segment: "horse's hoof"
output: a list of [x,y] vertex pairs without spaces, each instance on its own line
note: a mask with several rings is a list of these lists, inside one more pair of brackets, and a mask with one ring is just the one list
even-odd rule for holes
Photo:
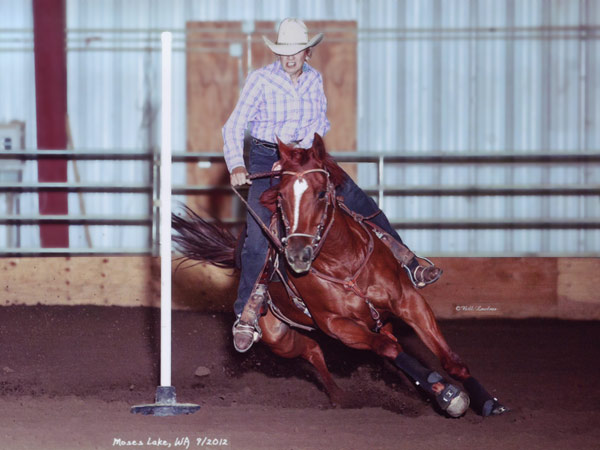
[[483,416],[491,416],[500,415],[510,411],[509,408],[499,403],[497,399],[493,399],[487,401],[484,405],[482,413]]
[[464,391],[460,391],[460,393],[453,399],[451,401],[446,411],[449,416],[456,418],[461,416],[465,413],[468,408],[470,403],[470,399],[468,395]]
[[350,397],[343,390],[339,388],[335,390],[330,390],[329,395],[331,405],[335,408],[352,408],[352,401]]
[[468,408],[470,403],[470,399],[466,392],[451,384],[448,384],[441,393],[436,396],[436,399],[441,408],[450,416],[456,418],[462,416]]

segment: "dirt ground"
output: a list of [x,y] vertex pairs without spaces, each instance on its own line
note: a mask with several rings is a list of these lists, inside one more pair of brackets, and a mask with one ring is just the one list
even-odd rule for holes
[[[133,405],[153,402],[159,375],[159,310],[150,308],[26,306],[0,306],[0,449],[28,449],[190,448],[273,449],[435,449],[439,448],[532,449],[600,449],[600,323],[545,320],[466,320],[441,322],[441,327],[452,348],[466,360],[475,376],[512,411],[500,417],[482,418],[470,410],[460,420],[443,417],[390,365],[367,352],[351,350],[323,336],[319,337],[334,377],[353,399],[354,407],[343,409],[332,408],[312,368],[306,362],[275,357],[261,344],[244,355],[236,354],[230,342],[231,315],[176,311],[173,315],[173,379],[178,401],[202,405],[196,414],[171,417],[142,416],[129,413]],[[439,365],[409,329],[398,322],[395,332],[408,351],[440,371]]]

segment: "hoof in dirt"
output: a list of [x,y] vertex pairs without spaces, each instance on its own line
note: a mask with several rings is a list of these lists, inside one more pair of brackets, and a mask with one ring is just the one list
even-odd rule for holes
[[446,413],[452,417],[456,418],[461,416],[465,413],[468,408],[470,403],[470,399],[468,395],[463,391],[461,391],[460,394],[451,401],[450,404],[446,410]]
[[449,384],[445,388],[436,398],[438,403],[443,410],[445,410],[448,415],[455,418],[462,416],[468,408],[470,403],[470,399],[466,392],[463,391],[453,385]]
[[495,416],[503,414],[511,410],[509,408],[499,403],[497,399],[494,398],[485,402],[482,412],[482,416],[486,417],[489,416]]
[[353,405],[351,397],[346,394],[345,392],[340,390],[334,394],[330,395],[330,402],[333,408],[351,408],[355,405]]

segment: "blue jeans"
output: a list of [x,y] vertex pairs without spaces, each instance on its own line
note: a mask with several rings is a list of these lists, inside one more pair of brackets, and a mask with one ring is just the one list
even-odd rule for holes
[[[241,272],[237,298],[234,304],[234,311],[237,316],[241,315],[244,307],[248,300],[255,285],[262,273],[265,264],[269,246],[269,241],[256,221],[248,212],[246,218],[247,232],[241,255]],[[271,171],[273,164],[280,159],[277,150],[265,147],[251,139],[249,162],[249,170],[251,174]],[[260,195],[270,187],[272,182],[279,182],[270,178],[259,178],[252,181],[249,189],[247,202],[265,224],[269,225],[272,212],[260,203]]]
[[[356,185],[349,175],[345,174],[346,178],[342,185],[336,187],[336,195],[344,197],[344,204],[353,211],[365,217],[367,217],[381,210],[377,204],[370,196],[366,195],[362,189]],[[369,220],[388,233],[399,242],[404,245],[399,235],[389,222],[382,210],[381,212]]]
[[[269,247],[269,241],[256,221],[251,215],[247,212],[247,232],[241,255],[241,271],[237,297],[233,307],[236,315],[240,315],[263,271]],[[380,209],[373,199],[365,194],[346,173],[346,181],[336,189],[336,195],[343,196],[345,204],[353,211],[367,217]],[[249,170],[251,174],[271,171],[273,164],[280,159],[277,150],[267,147],[251,139]],[[260,197],[264,191],[268,189],[275,180],[268,178],[254,179],[250,186],[247,200],[250,206],[257,214],[265,224],[269,224],[272,212],[260,203]],[[400,236],[391,226],[386,216],[381,211],[372,221],[402,243]]]

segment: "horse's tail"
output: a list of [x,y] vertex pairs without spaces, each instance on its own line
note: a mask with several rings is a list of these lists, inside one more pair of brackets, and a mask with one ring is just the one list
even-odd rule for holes
[[186,207],[187,217],[182,217],[172,214],[172,228],[178,233],[173,236],[173,241],[177,250],[185,257],[191,260],[209,263],[216,266],[226,268],[232,268],[236,267],[235,258],[235,251],[237,240],[235,236],[228,230],[217,224],[208,222],[196,214],[190,208]]

